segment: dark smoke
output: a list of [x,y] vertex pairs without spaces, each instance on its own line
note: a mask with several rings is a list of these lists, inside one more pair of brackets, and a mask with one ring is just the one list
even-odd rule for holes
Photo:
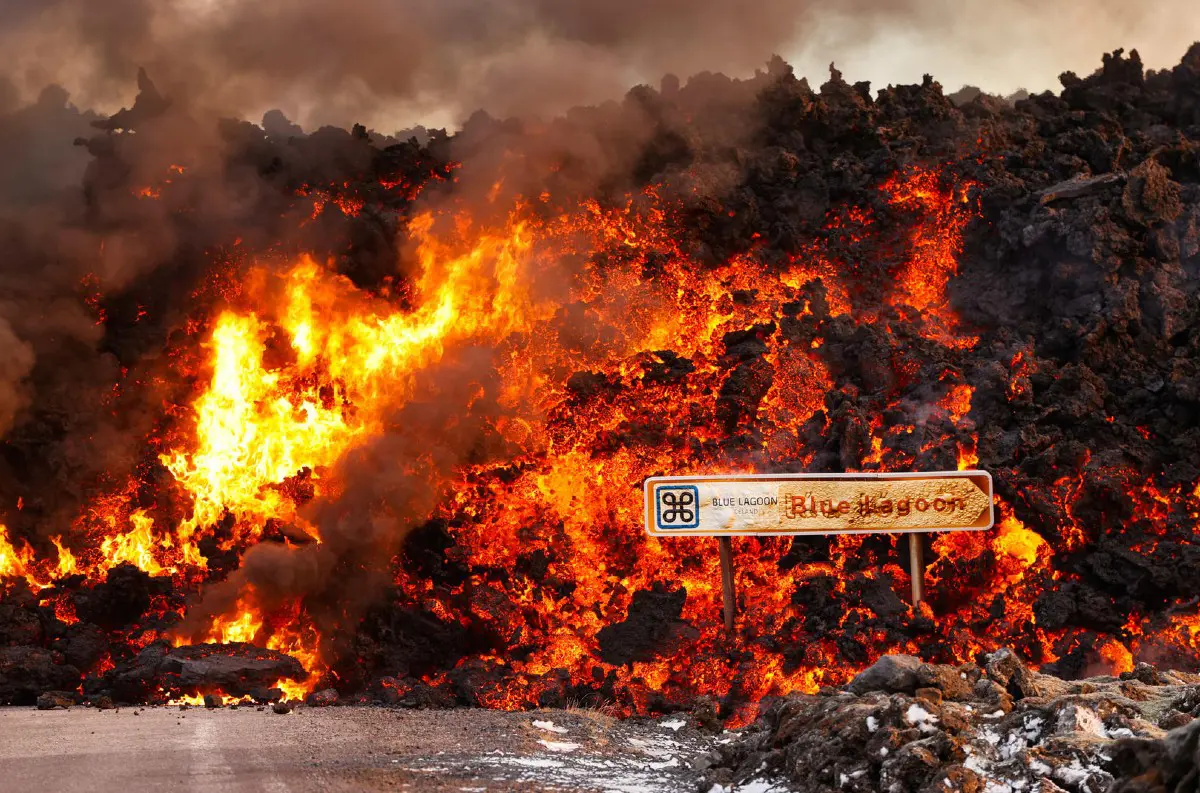
[[[501,115],[550,112],[619,96],[628,85],[669,72],[691,74],[704,69],[746,74],[773,52],[810,51],[869,64],[908,35],[922,32],[968,61],[985,56],[1000,66],[1018,53],[1020,62],[1071,63],[1104,47],[1129,46],[1132,30],[1160,38],[1170,36],[1171,53],[1187,44],[1177,28],[1151,28],[1146,18],[1187,19],[1181,0],[1159,0],[1158,10],[1116,1],[1059,4],[1053,9],[1024,0],[966,8],[957,3],[910,0],[856,0],[842,3],[784,0],[743,3],[721,0],[521,0],[482,3],[471,0],[282,0],[223,2],[212,0],[111,0],[17,0],[0,9],[0,63],[28,96],[50,82],[62,83],[87,101],[114,107],[127,101],[129,84],[140,65],[148,68],[171,96],[184,93],[225,113],[255,116],[273,106],[308,124],[363,122],[378,124],[415,111],[448,114],[459,120],[480,107]],[[944,63],[929,63],[928,47],[916,46],[925,67],[943,69]],[[1045,32],[1028,30],[1033,13],[1046,19]],[[1034,41],[1034,48],[1017,49],[1022,41]]]
[[495,419],[507,412],[496,402],[500,387],[490,349],[469,348],[452,352],[438,367],[419,375],[413,400],[395,409],[383,434],[348,454],[336,471],[337,480],[347,483],[340,492],[322,497],[306,506],[305,516],[319,531],[322,543],[293,548],[271,543],[257,544],[243,556],[241,567],[222,582],[209,587],[201,603],[191,611],[181,631],[204,637],[213,617],[234,612],[238,599],[250,591],[255,602],[270,612],[302,599],[324,641],[343,643],[351,637],[364,612],[392,582],[392,565],[410,531],[425,521],[444,497],[452,476],[461,466],[500,458],[504,451],[493,429]]

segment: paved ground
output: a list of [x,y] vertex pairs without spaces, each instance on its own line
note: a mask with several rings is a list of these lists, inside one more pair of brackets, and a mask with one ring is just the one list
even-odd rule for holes
[[48,792],[61,793],[141,793],[145,791],[259,791],[263,792],[377,790],[504,792],[511,791],[548,791],[638,793],[684,793],[697,789],[689,763],[724,738],[698,734],[679,719],[618,722],[591,711],[545,711],[517,714],[475,710],[413,711],[358,707],[301,708],[285,716],[250,708],[216,710],[164,708],[99,711],[87,708],[41,712],[31,708],[0,708],[0,788],[6,793]]

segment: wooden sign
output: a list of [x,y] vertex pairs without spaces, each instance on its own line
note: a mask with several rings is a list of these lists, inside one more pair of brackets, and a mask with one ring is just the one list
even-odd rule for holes
[[645,523],[647,532],[656,536],[706,536],[830,534],[837,533],[896,533],[990,529],[994,524],[992,478],[983,470],[918,473],[790,474],[728,476],[653,477],[645,481]]
[[650,536],[717,536],[719,541],[726,630],[733,632],[736,603],[731,536],[752,536],[871,533],[909,533],[910,569],[913,607],[923,599],[924,563],[920,532],[990,529],[994,524],[993,483],[987,471],[967,471],[908,473],[797,474],[655,477],[645,481],[645,527]]

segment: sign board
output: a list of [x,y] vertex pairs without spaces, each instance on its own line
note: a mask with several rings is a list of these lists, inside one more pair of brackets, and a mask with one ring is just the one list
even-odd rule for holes
[[712,536],[871,533],[896,533],[990,529],[994,523],[992,478],[983,470],[915,473],[794,474],[656,477],[645,480],[645,523],[648,533],[655,536]]

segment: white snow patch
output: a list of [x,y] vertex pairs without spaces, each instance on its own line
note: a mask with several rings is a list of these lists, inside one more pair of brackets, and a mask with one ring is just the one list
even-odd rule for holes
[[869,732],[874,733],[878,728],[879,724],[877,719],[873,716],[866,716],[866,725]]
[[1071,764],[1055,768],[1053,774],[1054,778],[1070,786],[1080,786],[1092,775],[1102,770],[1095,766],[1084,766],[1078,757],[1072,759]]
[[858,779],[865,775],[867,770],[861,769],[847,774],[843,772],[839,774],[839,787],[845,787],[850,781]]
[[963,764],[965,768],[985,777],[990,776],[990,770],[985,760],[968,751],[968,755]]
[[782,793],[783,789],[766,780],[750,780],[744,784],[736,787],[731,793]]
[[630,737],[628,741],[630,745],[643,754],[662,760],[668,759],[685,749],[684,745],[671,739],[659,738],[651,740],[646,740]]
[[924,732],[931,732],[936,729],[933,725],[938,722],[938,718],[915,703],[910,705],[905,714],[905,718],[909,723],[919,727]]
[[550,732],[561,734],[567,734],[569,729],[556,725],[553,721],[547,720],[535,720],[531,723],[535,728]]
[[[609,742],[603,752],[584,739],[569,742],[560,735],[544,734],[544,740],[535,739],[537,753],[507,753],[496,750],[463,756],[455,756],[451,766],[447,767],[447,758],[431,759],[431,767],[468,769],[479,781],[491,775],[497,782],[523,783],[536,790],[595,790],[607,793],[676,793],[687,770],[687,758],[697,751],[702,743],[711,747],[711,741],[700,742],[681,738],[659,729],[658,724],[648,724],[640,734],[623,729],[616,730],[617,741]],[[714,787],[712,793],[784,793],[788,788],[772,788],[770,783],[754,782],[747,785]],[[763,779],[762,774],[753,774],[754,779]],[[537,725],[537,730],[552,725]],[[489,775],[485,771],[500,772]]]
[[1041,731],[1045,724],[1044,719],[1036,715],[1032,715],[1025,720],[1024,725],[1024,736],[1027,740],[1032,741],[1036,740],[1039,736]]
[[937,717],[927,711],[919,705],[914,703],[910,705],[905,714],[906,720],[911,724],[935,723],[938,721]]
[[676,720],[665,721],[660,723],[659,726],[664,729],[668,729],[676,732],[686,725],[686,721],[682,719],[674,719]]
[[542,745],[551,752],[568,753],[576,751],[580,748],[580,744],[568,742],[557,742],[553,741],[539,740],[538,743]]
[[566,764],[561,761],[547,758],[527,758],[516,757],[512,758],[507,758],[506,762],[524,767],[535,768],[563,768]]

